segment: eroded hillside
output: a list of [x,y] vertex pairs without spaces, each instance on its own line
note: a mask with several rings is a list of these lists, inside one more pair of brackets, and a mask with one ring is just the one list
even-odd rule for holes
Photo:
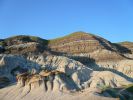
[[130,42],[117,43],[113,43],[101,37],[97,36],[93,34],[82,32],[76,32],[69,35],[59,38],[51,40],[48,40],[33,36],[22,35],[11,37],[4,39],[0,39],[0,89],[0,100],[30,100],[28,99],[35,100],[45,100],[43,99],[52,100],[71,100],[69,99],[75,100],[79,99],[86,100],[90,99],[93,100],[117,100],[118,98],[121,100],[132,100],[133,98],[132,86],[133,82],[133,44]]

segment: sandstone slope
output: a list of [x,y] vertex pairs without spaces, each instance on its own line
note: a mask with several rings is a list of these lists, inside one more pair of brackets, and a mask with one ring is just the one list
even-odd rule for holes
[[[11,84],[10,84],[6,87],[2,89],[0,89],[0,99],[4,100],[8,100],[10,97],[10,100],[29,100],[27,99],[36,100],[58,100],[62,99],[67,100],[72,100],[81,99],[85,100],[89,99],[96,100],[114,100],[116,99],[111,96],[104,97],[105,95],[101,93],[105,87],[115,88],[120,87],[124,86],[122,85],[127,85],[132,84],[132,81],[129,81],[125,78],[119,75],[112,72],[106,71],[94,71],[87,66],[84,65],[77,61],[61,56],[46,56],[46,57],[41,55],[35,56],[36,55],[28,56],[27,59],[21,56],[13,55],[1,55],[1,61],[0,65],[1,71],[1,76],[9,79]],[[16,80],[10,80],[15,78],[16,76]],[[28,69],[26,70],[23,69]]]

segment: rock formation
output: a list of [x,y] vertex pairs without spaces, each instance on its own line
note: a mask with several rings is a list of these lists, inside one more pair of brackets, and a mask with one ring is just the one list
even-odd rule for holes
[[64,37],[51,40],[47,40],[32,36],[26,36],[22,35],[0,40],[0,96],[0,100],[44,100],[44,99],[49,100],[63,100],[61,99],[68,100],[89,100],[87,99],[96,100],[119,100],[116,98],[120,98],[121,100],[125,100],[126,97],[129,100],[133,99],[132,93],[133,75],[133,56],[132,43],[112,43],[105,39],[101,37],[83,32],[76,32]]

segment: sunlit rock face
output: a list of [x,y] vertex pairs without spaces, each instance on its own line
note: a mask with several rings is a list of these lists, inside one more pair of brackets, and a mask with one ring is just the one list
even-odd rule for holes
[[65,73],[57,71],[45,72],[46,71],[42,72],[39,74],[31,75],[27,75],[25,74],[17,76],[18,81],[17,86],[20,87],[24,87],[25,90],[25,88],[30,89],[26,91],[30,91],[28,92],[33,91],[35,90],[33,89],[40,89],[46,92],[51,91],[65,91],[63,92],[75,91],[79,89],[70,77],[65,74]]
[[24,35],[18,35],[20,36],[16,36],[4,39],[3,41],[0,41],[0,45],[1,43],[2,45],[3,46],[5,50],[4,49],[4,53],[9,54],[22,54],[20,55],[24,54],[33,53],[38,53],[36,54],[41,53],[42,53],[46,47],[47,41],[47,40],[39,38],[39,37]]
[[[93,65],[92,67],[94,67],[96,65],[102,67],[101,69],[104,68],[113,69],[119,71],[124,74],[125,74],[130,77],[132,77],[132,64],[128,65],[128,62],[131,62],[132,50],[132,43],[122,43],[120,44],[112,43],[105,39],[101,37],[97,36],[93,34],[82,32],[76,32],[67,36],[51,40],[47,40],[39,38],[40,37],[26,36],[23,35],[11,37],[6,39],[2,40],[2,44],[4,45],[5,51],[4,53],[9,53],[13,54],[26,55],[26,58],[33,54],[45,55],[56,55],[65,56],[72,59],[76,60],[88,66]],[[37,61],[37,63],[43,63],[43,61]],[[120,63],[124,61],[124,66],[120,64]],[[41,57],[40,55],[40,59],[42,60],[43,60]],[[40,60],[39,59],[37,56],[38,60]],[[30,59],[32,59],[31,56]],[[131,59],[130,60],[130,61],[127,60]]]
[[41,44],[34,42],[28,42],[30,43],[25,43],[14,45],[13,45],[6,47],[6,53],[17,54],[23,54],[31,52],[33,53],[42,52],[43,50],[43,46]]
[[74,33],[73,33],[67,36],[53,40],[50,41],[49,46],[50,47],[52,51],[59,52],[69,53],[72,54],[87,53],[92,52],[98,49],[105,49],[103,48],[110,50],[112,49],[111,43],[108,41],[100,37],[96,36],[92,34],[90,34],[83,32],[76,32]]
[[[133,78],[133,60],[119,60],[121,61],[113,62],[99,62],[96,64],[102,67],[101,70],[103,67],[103,70],[112,70],[110,71],[114,72],[118,73],[122,75],[123,73],[123,77],[125,75],[131,78]],[[100,67],[99,68],[100,70]]]
[[[9,78],[12,82],[14,80],[15,82],[15,76],[20,74],[22,73],[29,72],[33,74],[38,74],[39,72],[41,76],[42,72],[43,74],[42,70],[54,71],[55,70],[63,73],[65,73],[61,75],[62,79],[64,79],[63,77],[67,78],[68,79],[73,81],[73,85],[74,83],[77,87],[78,88],[82,88],[83,83],[89,80],[91,76],[90,76],[93,71],[93,70],[89,68],[77,61],[72,60],[65,57],[59,56],[46,56],[48,57],[40,56],[31,56],[27,58],[27,59],[21,56],[9,55],[1,55],[0,66],[1,77],[2,76]],[[59,79],[58,78],[58,74],[57,77],[55,74],[55,79]],[[57,82],[56,80],[54,81]],[[70,84],[72,84],[71,82]],[[68,87],[70,87],[69,85]]]
[[132,48],[132,44],[130,42],[130,46],[128,48],[128,44],[124,45],[112,43],[108,41],[107,40],[95,35],[86,33],[84,32],[76,32],[61,38],[54,39],[56,40],[51,40],[48,46],[51,48],[51,52],[52,50],[54,54],[57,54],[69,57],[70,58],[78,61],[86,65],[91,67],[94,70],[98,70],[100,71],[107,70],[107,71],[111,69],[113,71],[115,70],[128,76],[132,78],[132,72],[133,66],[132,62],[133,62],[131,55],[132,56],[130,48]]
[[93,70],[84,65],[77,61],[71,60],[73,59],[68,59],[67,57],[59,56],[49,56],[45,57],[41,56],[37,57],[33,56],[32,57],[28,57],[28,59],[41,65],[41,69],[52,71],[52,70],[56,70],[60,72],[65,73],[66,76],[69,76],[78,88],[82,88],[82,85],[90,79],[91,75],[91,74],[93,71]]
[[27,60],[20,56],[10,55],[0,55],[0,72],[1,76],[5,76],[9,78],[9,79],[13,79],[13,76],[11,72],[12,70],[20,66],[24,68],[26,67]]
[[[1,47],[0,50],[0,100],[61,100],[93,100],[116,100],[115,97],[122,98],[130,98],[132,100],[132,92],[131,92],[133,81],[133,71],[132,48],[132,43],[120,44],[112,43],[100,37],[95,35],[82,32],[76,32],[67,36],[60,38],[49,40],[42,39],[38,37],[28,36],[17,36],[5,39],[0,42]],[[130,86],[129,92],[127,89],[126,86]],[[109,91],[113,91],[114,94],[112,96],[112,92]]]
[[[86,66],[79,62],[69,58],[61,56],[55,56],[49,55],[51,56],[35,55],[30,55],[25,58],[23,56],[13,55],[1,55],[0,58],[1,73],[2,77],[0,83],[2,87],[3,83],[2,85],[1,83],[15,82],[16,81],[16,84],[11,86],[0,89],[0,99],[5,100],[9,99],[14,100],[16,97],[16,100],[26,100],[34,98],[42,100],[46,98],[53,96],[50,94],[53,94],[55,99],[58,100],[62,98],[73,95],[74,100],[76,100],[77,99],[78,94],[81,99],[80,95],[81,96],[88,98],[92,98],[89,96],[84,96],[89,93],[90,94],[94,97],[98,99],[99,97],[96,97],[100,94],[95,95],[95,92],[96,94],[100,88],[100,92],[101,91],[106,87],[114,88],[123,86],[124,85],[128,85],[133,83],[122,76],[112,72],[108,71],[94,71],[89,67],[91,66]],[[101,98],[106,100],[113,100],[110,98],[106,98],[100,97]],[[57,98],[61,92],[63,94],[59,96],[61,98]],[[3,96],[8,92],[9,93],[7,96]],[[13,80],[16,76],[16,80],[11,81],[12,78]],[[53,99],[49,99],[47,100],[51,100]],[[68,98],[65,99],[68,100]],[[16,91],[15,93],[13,92]]]
[[10,55],[5,54],[1,54],[0,57],[0,76],[8,78],[10,81],[14,81],[17,79],[15,78],[17,74],[20,74],[24,72],[31,71],[33,70],[31,69],[36,69],[34,70],[39,71],[40,67],[40,65],[36,63],[30,61],[26,59],[22,56],[16,55],[12,55],[8,54]]
[[89,80],[91,80],[90,87],[96,88],[99,87],[97,88],[102,88],[107,87],[105,88],[109,87],[114,88],[124,86],[128,84],[132,84],[133,83],[124,78],[119,75],[109,71],[100,71],[102,72],[97,71],[95,72],[94,72],[92,76],[94,76]]

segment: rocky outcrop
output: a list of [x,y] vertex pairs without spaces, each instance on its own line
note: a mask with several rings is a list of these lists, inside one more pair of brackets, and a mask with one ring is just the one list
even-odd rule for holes
[[[96,61],[105,61],[107,58],[109,62],[110,61],[115,60],[113,61],[124,59],[131,58],[130,52],[130,48],[127,47],[122,45],[112,43],[105,39],[101,37],[97,36],[93,34],[82,32],[76,32],[64,37],[51,40],[47,40],[32,36],[25,36],[23,35],[11,37],[4,40],[3,39],[5,50],[6,48],[5,53],[18,54],[24,54],[28,55],[31,53],[40,54],[40,53],[44,55],[44,54],[48,55],[51,54],[64,56],[79,56],[80,58],[81,54],[83,56],[81,60],[86,57],[85,61],[88,58],[94,59]],[[126,57],[125,55],[126,53]]]
[[29,91],[34,91],[35,88],[40,88],[46,92],[49,91],[64,91],[66,92],[74,90],[78,90],[78,87],[76,87],[75,83],[74,83],[70,77],[69,77],[64,73],[58,71],[54,71],[48,72],[42,71],[44,72],[41,72],[38,74],[31,75],[26,73],[17,76],[18,81],[17,86],[19,87],[23,87],[29,89],[28,91],[31,92]]
[[[52,100],[60,100],[68,98],[74,100],[85,98],[82,100],[88,100],[88,98],[93,97],[91,100],[93,100],[96,95],[97,99],[95,100],[100,100],[101,98],[106,100],[113,99],[110,97],[117,97],[121,98],[121,95],[117,94],[113,95],[107,92],[113,88],[121,94],[124,94],[124,98],[128,97],[132,98],[131,92],[123,91],[124,87],[122,87],[133,83],[133,69],[132,50],[132,46],[128,44],[118,44],[112,43],[100,37],[95,35],[82,32],[76,32],[64,37],[52,40],[45,40],[37,37],[27,36],[17,36],[5,39],[0,42],[0,46],[2,43],[2,47],[4,47],[5,51],[2,51],[0,57],[0,88],[4,89],[0,89],[0,100],[8,100],[9,98],[12,100],[27,100],[31,99],[38,100],[45,100],[43,99]],[[11,83],[13,86],[3,88]],[[106,96],[109,98],[99,97],[97,96]],[[15,82],[18,84],[14,86]],[[125,95],[126,92],[129,95]],[[92,95],[88,97],[88,94]]]
[[[82,85],[91,77],[90,75],[93,71],[94,70],[90,69],[79,62],[71,59],[65,58],[67,57],[57,56],[46,56],[48,57],[40,56],[31,56],[26,59],[24,57],[15,55],[1,55],[0,62],[0,72],[1,76],[2,76],[6,77],[12,81],[15,80],[15,76],[22,73],[26,72],[30,72],[30,73],[34,74],[38,73],[42,70],[46,70],[50,71],[57,70],[56,74],[59,70],[59,72],[65,73],[65,75],[70,77],[77,86],[78,88],[82,88]],[[40,73],[41,74],[42,72]]]
[[133,42],[122,42],[120,43],[118,44],[125,47],[133,53]]
[[[81,56],[85,58],[91,58],[95,60],[96,61],[104,61],[108,59],[108,61],[125,59],[124,55],[123,54],[119,49],[124,50],[126,49],[127,50],[127,48],[123,46],[120,46],[122,47],[118,49],[118,44],[117,46],[113,43],[112,43],[101,37],[97,36],[93,34],[82,32],[76,32],[62,38],[58,38],[53,40],[50,40],[49,44],[48,42],[48,46],[54,55],[55,54],[69,56]],[[126,51],[123,53],[129,53],[129,51]]]
[[[82,32],[76,32],[64,37],[55,39],[56,40],[51,40],[48,46],[54,54],[62,55],[78,61],[82,63],[91,67],[92,69],[101,71],[104,70],[109,71],[107,70],[117,71],[117,73],[121,73],[127,75],[127,76],[132,78],[132,67],[133,65],[131,64],[133,60],[131,60],[132,56],[131,51],[128,47],[123,45],[117,44],[112,43],[100,37],[95,35]],[[129,63],[130,61],[130,65]],[[130,47],[131,49],[131,46]]]
[[[1,55],[0,58],[0,72],[1,76],[3,76],[9,78],[10,80],[15,78],[15,75],[17,75],[28,71],[33,74],[41,73],[40,74],[40,75],[44,73],[42,72],[39,71],[44,70],[50,71],[50,73],[45,73],[46,75],[49,74],[48,75],[55,70],[57,71],[56,73],[60,72],[65,73],[65,75],[70,77],[75,84],[76,84],[78,88],[84,88],[86,83],[91,77],[91,73],[93,73],[93,70],[92,69],[102,71],[102,70],[99,70],[103,68],[103,70],[107,71],[105,70],[109,69],[117,69],[114,72],[115,73],[119,75],[121,74],[117,73],[117,71],[119,71],[124,73],[126,74],[120,75],[126,78],[125,76],[126,75],[129,77],[133,77],[132,74],[132,60],[127,60],[121,61],[118,63],[108,62],[104,63],[103,62],[99,62],[98,65],[91,65],[86,66],[77,61],[70,59],[66,57],[58,56],[49,56],[45,57],[40,55],[41,56],[35,56],[35,55],[27,57],[27,59],[23,58],[22,56],[8,55]],[[109,71],[111,71],[113,72],[112,70]],[[101,65],[102,67],[100,67]],[[93,68],[91,69],[89,68]],[[87,84],[89,84],[88,82]]]
[[18,74],[23,73],[23,72],[28,70],[31,71],[33,70],[31,69],[34,69],[39,70],[40,66],[36,63],[29,61],[22,56],[16,55],[11,55],[1,54],[0,57],[0,76],[6,77],[11,81],[15,81],[15,75]]
[[104,49],[113,50],[113,47],[112,47],[110,42],[98,36],[92,35],[94,34],[90,34],[83,32],[77,32],[73,33],[67,36],[60,38],[56,38],[58,39],[52,40],[50,41],[48,47],[49,45],[49,49],[50,47],[52,51],[65,53],[70,54],[88,53],[92,52],[98,49]]
[[94,72],[91,79],[89,80],[91,80],[90,87],[97,88],[102,88],[100,89],[109,88],[114,88],[124,86],[131,84],[133,83],[129,81],[121,76],[109,71],[100,71],[102,72],[96,71],[98,72]]
[[[108,59],[109,60],[118,60],[126,58],[124,57],[131,58],[132,55],[130,54],[132,50],[132,46],[131,43],[124,43],[118,44],[112,43],[105,39],[101,37],[97,36],[93,34],[82,32],[75,32],[71,34],[64,37],[59,38],[51,40],[47,40],[39,38],[40,37],[31,36],[27,36],[23,35],[11,37],[6,39],[2,40],[2,46],[6,47],[5,48],[5,53],[20,54],[25,54],[34,53],[38,54],[40,53],[45,54],[64,55],[68,56],[79,55],[89,55],[86,57],[93,57],[96,61]],[[97,52],[99,56],[92,56]],[[126,53],[126,57],[125,55]]]
[[43,45],[47,44],[47,40],[39,38],[39,37],[32,36],[24,35],[17,35],[19,36],[15,36],[7,38],[3,40],[4,44],[4,46],[9,46],[22,44],[27,43],[34,42],[42,44],[45,44]]
[[25,54],[32,53],[36,53],[38,54],[43,52],[44,50],[45,48],[46,50],[46,46],[48,42],[48,41],[44,39],[42,39],[38,37],[33,36],[19,35],[20,36],[16,36],[4,39],[1,43],[3,47],[4,45],[5,49],[5,52],[3,53],[10,54]]
[[[79,95],[81,95],[84,97],[89,94],[93,95],[93,96],[98,98],[97,95],[101,95],[96,93],[99,88],[101,92],[105,87],[115,88],[116,87],[120,87],[124,85],[127,85],[132,83],[123,77],[119,75],[112,72],[102,71],[94,71],[90,68],[89,67],[91,66],[86,66],[79,62],[69,58],[61,56],[46,56],[46,57],[42,55],[31,55],[26,58],[16,55],[1,55],[0,58],[0,73],[2,77],[1,79],[3,83],[8,83],[5,77],[9,79],[10,80],[16,77],[17,81],[17,85],[14,85],[8,88],[6,88],[0,89],[0,99],[5,100],[9,99],[9,96],[11,100],[17,99],[15,100],[22,100],[20,99],[26,100],[34,98],[42,100],[45,98],[50,97],[53,95],[59,95],[61,93],[60,97],[58,99],[56,96],[52,99],[57,100],[58,100],[62,98],[67,94],[67,96],[71,96],[73,95],[74,100],[79,98],[75,98]],[[110,99],[108,98],[100,97],[104,99]],[[4,96],[7,92],[8,94],[9,95],[5,96]],[[89,95],[89,97],[85,99],[85,100],[91,97]],[[27,70],[23,69],[26,68]],[[15,90],[15,95],[14,93]]]
[[37,88],[33,91],[24,95],[23,93],[26,91],[22,89],[24,88],[18,88],[14,86],[11,86],[0,90],[0,99],[3,100],[10,100],[8,99],[13,100],[118,100],[118,98],[107,97],[103,97],[101,96],[95,95],[86,91],[87,92],[81,93],[82,92],[78,93],[66,93],[55,91],[57,92],[53,92],[49,91],[51,92],[40,91],[40,89],[38,90]]
[[[72,81],[65,73],[54,70],[55,71],[43,71],[38,74],[30,75],[32,74],[24,73],[22,74],[17,76],[18,81],[17,86],[13,86],[5,89],[1,89],[0,92],[0,99],[5,100],[10,97],[11,100],[15,100],[13,99],[20,100],[27,100],[32,98],[37,99],[43,100],[45,98],[50,98],[47,100],[61,100],[59,99],[63,98],[66,100],[74,100],[81,99],[86,100],[91,98],[91,100],[117,100],[116,97],[112,98],[114,96],[108,95],[110,94],[105,91],[107,89],[125,85],[131,84],[131,82],[130,82],[116,74],[109,72],[93,72],[92,77],[93,78],[89,79],[89,83],[88,87],[84,88],[82,92],[76,90],[79,90],[76,86]],[[131,93],[129,93],[125,96],[131,96]],[[7,96],[4,96],[6,92],[7,94],[8,92]],[[97,91],[99,88],[101,92]],[[54,98],[52,99],[51,96],[54,96]],[[118,95],[117,98],[120,96],[117,94],[115,95]],[[102,97],[102,96],[106,96],[107,97]],[[15,93],[14,95],[14,91],[16,91]],[[100,95],[101,97],[97,96]],[[125,93],[124,91],[123,94]],[[64,95],[68,95],[66,96]],[[63,97],[65,96],[65,98]],[[59,95],[60,94],[62,95]]]
[[133,78],[133,60],[120,60],[122,61],[112,62],[98,62],[97,65],[99,65],[94,67],[96,68],[97,66],[98,69],[102,69],[103,67],[103,70],[112,70],[110,71],[115,72],[121,74],[122,76],[126,75],[124,76],[128,75],[126,76]]
[[44,46],[38,43],[34,42],[28,42],[30,43],[26,43],[14,45],[8,46],[4,49],[6,49],[6,52],[4,53],[15,54],[20,54],[33,53],[40,53],[44,51]]
[[[79,94],[82,95],[78,90],[79,90],[70,78],[65,73],[55,70],[53,71],[43,71],[38,74],[30,75],[26,73],[22,74],[18,76],[17,77],[18,80],[17,87],[18,88],[24,89],[23,90],[21,94],[22,97],[28,95],[29,95],[35,91],[39,91],[41,94],[43,90],[43,95],[45,95],[49,93],[57,93],[61,92],[64,93],[68,93],[75,96]],[[102,72],[93,72],[92,77],[89,81],[90,82],[88,86],[88,87],[83,88],[86,90],[81,89],[88,94],[89,92],[90,90],[93,93],[98,93],[97,89],[98,90],[99,89],[101,90],[100,95],[105,95],[105,93],[103,91],[108,88],[114,88],[128,85],[132,83],[128,81],[120,76],[115,74],[111,72],[104,71]],[[83,97],[82,99],[84,100]],[[88,90],[88,93],[87,92]],[[130,93],[129,94],[130,96]],[[110,97],[111,99],[111,96]]]
[[81,88],[81,85],[85,83],[83,82],[85,82],[91,77],[90,75],[93,71],[93,70],[84,65],[77,61],[71,60],[73,59],[68,59],[67,57],[59,56],[47,56],[46,58],[43,56],[31,56],[33,57],[28,57],[28,59],[41,65],[41,69],[48,70],[57,70],[57,71],[65,73],[67,76],[71,77],[78,87]]
[[[125,51],[127,52],[123,54],[129,58],[133,59],[133,42],[122,42],[118,44],[120,45],[127,48]],[[127,51],[130,51],[128,54]],[[120,50],[122,50],[121,48]]]

